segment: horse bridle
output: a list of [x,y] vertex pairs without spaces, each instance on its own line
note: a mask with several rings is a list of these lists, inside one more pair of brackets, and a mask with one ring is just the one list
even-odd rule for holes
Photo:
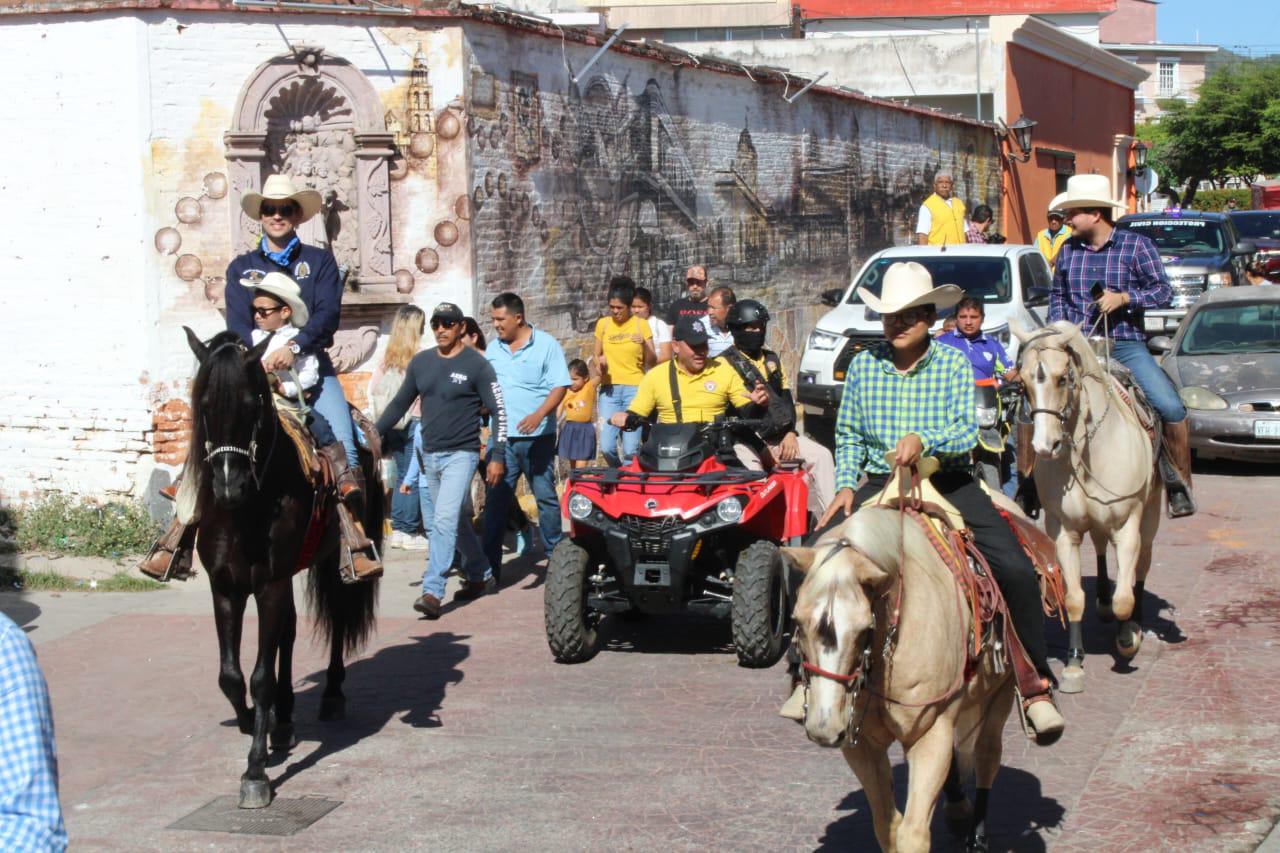
[[[1071,361],[1067,374],[1067,403],[1060,409],[1055,409],[1035,407],[1028,409],[1028,414],[1033,417],[1038,414],[1046,414],[1057,418],[1065,425],[1075,416],[1078,385],[1077,368],[1077,355],[1068,348],[1066,352]],[[1027,341],[1018,360],[1020,373],[1022,358],[1033,349],[1040,349],[1031,346],[1037,342],[1058,333],[1056,330],[1044,330]],[[1024,381],[1023,386],[1023,392],[1030,403],[1028,388],[1030,384]]]
[[[261,408],[255,420],[247,448],[231,444],[214,447],[208,439],[204,442],[206,454],[204,460],[211,465],[215,458],[225,454],[232,454],[244,456],[249,460],[251,476],[257,489],[261,490],[261,482],[258,472],[256,455],[258,446],[257,438],[263,419],[261,410],[264,400],[261,395],[256,395]],[[240,342],[225,342],[206,355],[206,362],[224,349],[233,348],[243,353],[247,350]],[[265,462],[269,463],[275,445],[275,432],[273,432],[272,445]],[[202,416],[205,434],[209,434],[207,419]]]

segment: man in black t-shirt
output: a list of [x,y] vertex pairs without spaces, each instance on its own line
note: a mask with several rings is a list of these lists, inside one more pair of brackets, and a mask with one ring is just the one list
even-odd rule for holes
[[438,347],[418,353],[407,366],[405,381],[376,425],[383,435],[397,423],[417,397],[421,399],[419,492],[424,528],[429,538],[430,551],[422,582],[422,593],[413,608],[433,620],[440,616],[446,577],[457,547],[464,552],[466,579],[456,596],[465,600],[483,595],[496,586],[493,573],[470,524],[459,524],[460,514],[479,460],[481,408],[490,411],[492,453],[485,474],[491,488],[503,479],[507,433],[507,413],[494,369],[481,353],[463,344],[464,314],[458,306],[446,302],[435,307],[430,322]]
[[698,318],[706,314],[708,310],[706,298],[707,288],[707,275],[703,266],[694,265],[689,267],[686,276],[686,295],[676,300],[669,306],[666,316],[666,322],[674,328],[680,318],[688,316]]

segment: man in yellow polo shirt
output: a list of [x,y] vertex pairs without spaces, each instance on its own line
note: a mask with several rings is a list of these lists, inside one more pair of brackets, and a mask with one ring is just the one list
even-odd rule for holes
[[[748,390],[737,372],[728,364],[720,360],[708,357],[708,336],[705,327],[693,317],[681,317],[677,323],[673,336],[673,360],[649,370],[641,381],[635,397],[626,411],[616,413],[609,418],[610,423],[619,428],[627,427],[629,417],[646,418],[656,410],[659,423],[710,422],[727,411],[731,405],[737,409],[749,405],[768,406],[768,392],[763,383],[758,383],[754,389]],[[679,396],[679,414],[673,399],[671,384],[672,364],[674,368]]]
[[940,171],[934,178],[934,193],[929,196],[920,207],[916,229],[917,243],[923,245],[965,244],[966,240],[966,208],[963,202],[953,196],[954,180],[949,173]]

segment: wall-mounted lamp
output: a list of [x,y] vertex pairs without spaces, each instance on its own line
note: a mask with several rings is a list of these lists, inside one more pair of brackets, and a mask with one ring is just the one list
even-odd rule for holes
[[1000,135],[1002,141],[1008,141],[1011,134],[1020,153],[1016,153],[1012,150],[1005,151],[1005,156],[1011,160],[1024,163],[1029,161],[1031,154],[1033,129],[1039,123],[1027,118],[1024,114],[1011,126],[1007,126],[1001,120],[1000,125],[1003,131]]
[[1129,172],[1136,176],[1141,176],[1146,172],[1147,168],[1146,162],[1150,148],[1140,140],[1137,140],[1131,149],[1134,156],[1134,166]]

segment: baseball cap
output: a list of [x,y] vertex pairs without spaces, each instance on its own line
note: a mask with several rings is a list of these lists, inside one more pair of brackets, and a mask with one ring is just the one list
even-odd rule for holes
[[698,346],[708,343],[709,339],[706,329],[699,317],[686,316],[679,318],[674,328],[673,340],[682,341],[691,346]]
[[455,304],[446,302],[436,305],[431,315],[431,319],[439,318],[460,323],[465,320],[465,316],[461,309]]
[[707,281],[707,275],[704,267],[700,265],[691,265],[686,272],[686,281],[691,280],[696,280],[702,282]]

